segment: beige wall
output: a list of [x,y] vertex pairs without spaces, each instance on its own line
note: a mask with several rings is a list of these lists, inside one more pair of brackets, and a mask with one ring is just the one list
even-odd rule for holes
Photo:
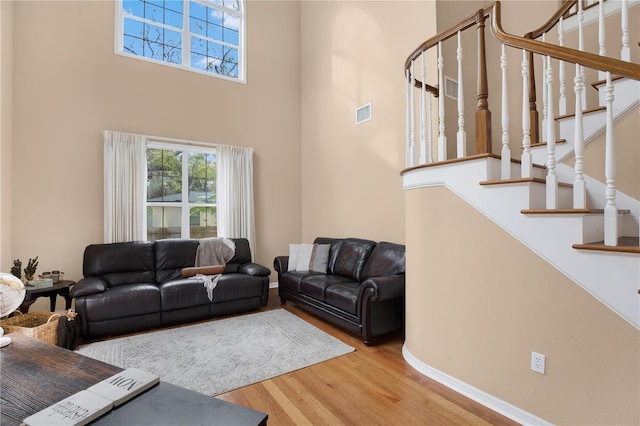
[[[379,1],[356,2],[342,1],[302,1],[301,6],[302,90],[302,235],[305,242],[312,241],[316,236],[357,237],[403,243],[404,239],[404,216],[402,183],[399,174],[405,164],[404,141],[405,118],[404,85],[402,66],[407,56],[423,41],[435,33],[435,3],[431,1],[419,2]],[[355,126],[355,109],[372,101],[373,120]]]
[[[640,424],[640,353],[640,337],[636,330],[484,216],[443,186],[406,191],[407,252],[407,312],[406,347],[422,362],[555,424],[634,425]],[[546,355],[546,375],[530,372],[530,358],[532,350]]]
[[11,223],[12,212],[11,205],[12,159],[12,54],[13,24],[12,20],[13,12],[13,3],[2,1],[0,5],[0,125],[0,206],[0,263],[0,271],[8,272],[12,266],[11,251],[12,246]]
[[101,242],[103,237],[103,201],[102,130],[107,129],[194,140],[254,147],[257,244],[257,261],[270,267],[274,256],[285,252],[288,243],[301,239],[300,184],[300,65],[299,2],[255,1],[248,2],[248,85],[239,84],[208,76],[149,63],[114,54],[114,2],[43,2],[27,1],[15,3],[14,65],[12,209],[13,219],[13,258],[40,257],[39,271],[61,269],[69,279],[80,279],[83,249],[87,244]]

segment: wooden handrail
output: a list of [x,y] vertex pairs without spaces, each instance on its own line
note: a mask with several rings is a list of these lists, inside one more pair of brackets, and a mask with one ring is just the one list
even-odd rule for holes
[[[640,80],[640,65],[566,47],[556,45],[535,40],[537,34],[545,29],[554,19],[558,19],[561,11],[566,11],[564,6],[541,28],[531,32],[524,37],[508,34],[503,30],[501,22],[501,3],[497,1],[481,9],[481,13],[475,13],[452,27],[432,37],[423,43],[409,55],[404,65],[405,71],[409,69],[412,61],[419,57],[422,52],[436,46],[438,42],[446,40],[456,35],[458,31],[462,31],[472,27],[477,23],[478,16],[491,17],[491,32],[496,39],[509,46],[552,57],[563,61],[581,65],[598,70],[611,72],[613,74]],[[415,83],[416,87],[421,87],[422,83],[416,78]],[[570,0],[574,2],[578,0]]]
[[556,59],[575,64],[579,64],[597,70],[610,72],[613,74],[630,78],[636,80],[640,80],[640,65],[633,63],[624,61],[566,47],[564,47],[506,33],[502,28],[501,21],[501,6],[499,0],[492,5],[493,9],[491,13],[491,29],[494,37],[506,45],[531,52],[552,57]]
[[554,26],[558,24],[560,17],[564,16],[569,10],[581,0],[570,0],[565,2],[559,10],[544,24],[541,27],[526,34],[525,37],[528,38],[536,39],[542,36],[542,34],[546,33],[551,30]]
[[[476,25],[479,13],[477,12],[450,28],[432,37],[424,42],[416,49],[411,53],[405,62],[404,69],[408,70],[412,61],[418,58],[422,52],[434,47],[441,41],[444,41],[456,35],[459,31],[463,31]],[[487,18],[493,7],[493,4],[479,10],[484,18]]]

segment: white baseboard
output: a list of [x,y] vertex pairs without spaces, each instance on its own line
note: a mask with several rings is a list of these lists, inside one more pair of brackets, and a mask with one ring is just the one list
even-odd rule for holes
[[269,288],[278,288],[278,282],[270,282],[269,284]]
[[552,423],[538,417],[472,386],[428,365],[418,359],[403,345],[402,352],[404,359],[415,369],[422,374],[477,402],[490,409],[523,425],[551,425]]

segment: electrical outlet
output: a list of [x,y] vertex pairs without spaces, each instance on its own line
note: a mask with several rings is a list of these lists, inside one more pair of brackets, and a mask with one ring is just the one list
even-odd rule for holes
[[536,352],[532,352],[531,357],[531,370],[538,373],[543,374],[545,374],[545,363],[546,359],[545,355]]

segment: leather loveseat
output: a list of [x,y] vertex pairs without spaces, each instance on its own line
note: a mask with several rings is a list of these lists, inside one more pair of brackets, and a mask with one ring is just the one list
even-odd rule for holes
[[289,270],[289,256],[279,256],[274,259],[274,268],[278,272],[279,294],[282,303],[289,301],[333,324],[361,336],[366,345],[374,345],[376,337],[404,328],[405,284],[405,249],[403,245],[352,238],[341,239],[329,238],[317,238],[313,244],[330,244],[326,273]]
[[182,277],[182,269],[193,267],[199,243],[198,239],[169,239],[152,242],[132,242],[88,245],[84,251],[83,270],[84,277],[72,287],[70,295],[75,298],[75,306],[80,326],[80,336],[84,338],[127,333],[253,310],[267,305],[270,269],[251,262],[251,253],[247,239],[232,239],[235,244],[235,256],[227,262],[210,301],[202,280]]

